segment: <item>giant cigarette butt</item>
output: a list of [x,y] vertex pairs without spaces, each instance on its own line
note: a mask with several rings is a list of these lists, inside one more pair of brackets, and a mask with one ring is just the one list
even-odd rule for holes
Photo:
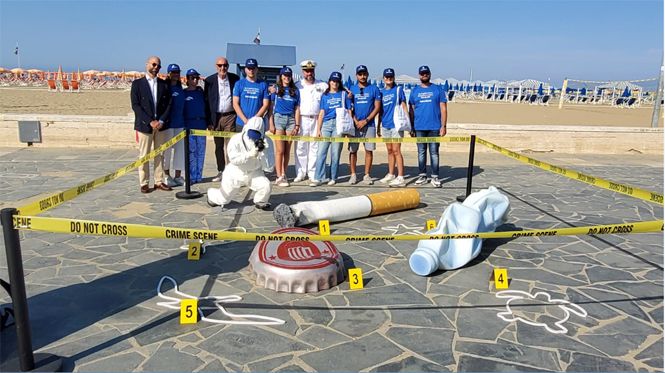
[[416,208],[420,202],[419,194],[414,188],[406,188],[393,191],[375,193],[367,195],[371,202],[371,212],[368,216],[374,216],[399,211]]

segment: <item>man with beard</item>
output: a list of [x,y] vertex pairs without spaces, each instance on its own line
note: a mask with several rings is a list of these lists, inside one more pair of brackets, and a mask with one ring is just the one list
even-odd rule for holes
[[[327,83],[316,79],[315,72],[316,62],[312,60],[303,60],[300,65],[302,70],[302,79],[295,84],[299,90],[300,102],[300,114],[301,116],[299,136],[316,136],[317,125],[316,120],[320,110],[320,104],[322,95],[327,88]],[[297,141],[295,148],[295,159],[296,177],[293,182],[297,183],[303,181],[308,177],[312,180],[315,180],[315,170],[318,147],[318,142]]]
[[[355,127],[355,137],[360,138],[376,138],[376,133],[374,119],[379,113],[381,106],[381,94],[379,89],[374,85],[368,84],[368,68],[364,65],[359,65],[356,69],[356,76],[359,83],[351,88],[353,99],[353,119]],[[365,153],[365,174],[363,178],[363,182],[369,185],[373,184],[370,172],[373,160],[373,151],[376,147],[376,143],[364,143]],[[353,185],[357,183],[356,171],[357,157],[357,153],[359,149],[359,143],[349,143],[348,147],[349,151],[350,175],[349,183]]]
[[[447,98],[445,92],[437,85],[430,83],[431,73],[429,67],[424,65],[419,68],[419,72],[421,84],[417,86],[411,91],[409,99],[409,113],[412,125],[411,134],[412,137],[434,137],[446,135],[447,113]],[[437,142],[429,143],[417,143],[418,157],[419,176],[415,183],[417,185],[422,185],[431,180],[431,184],[437,188],[441,187],[441,182],[439,179],[439,148],[440,144]],[[430,178],[427,177],[426,160],[426,145],[429,150],[430,160]]]
[[[168,127],[171,101],[171,91],[168,83],[156,76],[161,68],[161,59],[156,56],[150,56],[146,62],[146,73],[145,77],[132,81],[130,96],[132,109],[135,115],[135,121],[134,128],[137,132],[139,144],[139,158],[146,156],[153,148],[157,149],[167,141],[167,135],[165,131]],[[171,187],[164,183],[163,152],[154,157],[154,188],[165,191],[172,191]],[[149,186],[150,173],[149,168],[149,161],[138,167],[141,193],[149,193],[153,190]]]

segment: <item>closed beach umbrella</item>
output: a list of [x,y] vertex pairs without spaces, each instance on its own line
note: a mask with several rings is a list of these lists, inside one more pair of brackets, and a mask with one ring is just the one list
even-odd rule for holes
[[449,89],[449,85],[448,80],[446,80],[443,85],[443,89],[444,91],[448,91]]
[[628,86],[626,86],[624,91],[622,95],[622,97],[630,97],[631,94],[630,93]]
[[541,82],[540,85],[539,85],[537,94],[540,96],[542,96],[544,94],[543,89],[543,85]]
[[63,74],[61,65],[60,65],[57,72],[56,79],[57,80],[62,80],[63,78]]
[[587,91],[586,87],[583,87],[580,92],[580,93],[582,96],[586,96],[587,92]]

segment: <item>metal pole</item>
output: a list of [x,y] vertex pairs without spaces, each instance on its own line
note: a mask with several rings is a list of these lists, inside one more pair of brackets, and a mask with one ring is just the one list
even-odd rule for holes
[[13,227],[13,216],[19,212],[14,208],[3,208],[0,213],[0,219],[3,229],[4,240],[6,251],[12,302],[16,328],[20,369],[23,371],[30,371],[35,368],[28,309],[20,244],[20,240],[18,230]]
[[191,192],[190,169],[190,162],[189,143],[190,129],[186,127],[185,132],[185,138],[181,141],[184,141],[185,165],[184,169],[185,177],[185,191],[177,192],[176,194],[176,198],[181,199],[192,199],[201,197],[202,195],[199,191]]
[[653,111],[651,125],[652,128],[657,128],[659,119],[661,116],[662,105],[663,95],[663,79],[665,66],[661,62],[661,66],[656,94]]
[[476,139],[476,135],[471,135],[469,154],[469,158],[467,172],[467,177],[466,192],[464,196],[457,196],[457,201],[462,202],[471,194],[472,182],[474,163],[475,145]]

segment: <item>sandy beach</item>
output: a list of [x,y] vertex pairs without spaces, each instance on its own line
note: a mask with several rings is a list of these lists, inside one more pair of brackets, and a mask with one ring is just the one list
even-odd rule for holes
[[[562,125],[650,127],[653,108],[649,106],[637,108],[624,108],[587,104],[566,104],[562,109],[558,109],[558,100],[548,106],[486,101],[456,101],[449,103],[449,123],[513,124],[526,125]],[[121,116],[132,115],[128,90],[86,90],[76,93],[49,92],[45,89],[12,87],[14,88],[0,88],[0,113],[49,114],[72,115],[104,115]],[[662,117],[658,126],[663,127]]]

